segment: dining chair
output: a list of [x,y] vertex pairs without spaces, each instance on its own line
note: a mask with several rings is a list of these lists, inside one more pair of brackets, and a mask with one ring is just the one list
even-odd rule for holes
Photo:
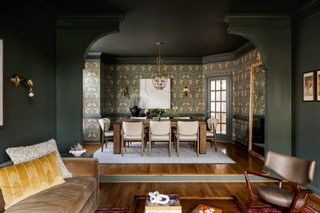
[[206,136],[208,141],[209,138],[211,144],[211,148],[212,148],[214,144],[215,148],[216,153],[217,152],[216,135],[216,130],[218,123],[219,120],[215,118],[211,118],[207,120],[208,129],[210,129],[206,131]]
[[[308,194],[313,192],[309,189],[303,189],[303,185],[310,184],[313,180],[315,172],[315,161],[307,160],[278,153],[270,151],[268,151],[265,162],[264,167],[277,174],[281,178],[255,172],[245,171],[245,179],[249,194],[246,207],[249,212],[252,206],[256,205],[256,202],[270,204],[277,207],[282,212],[295,212],[294,210],[300,209],[305,203]],[[261,185],[256,188],[257,193],[255,194],[251,185],[249,174],[266,178],[278,182],[278,185]],[[294,186],[292,189],[282,186],[285,181]]]
[[175,134],[176,138],[176,149],[178,157],[180,152],[179,147],[180,142],[193,142],[194,146],[193,146],[197,154],[198,157],[199,155],[199,122],[197,121],[178,121],[177,124],[177,133]]
[[106,118],[102,118],[98,120],[101,128],[101,135],[102,133],[101,140],[101,146],[102,144],[101,152],[103,152],[104,146],[105,143],[106,145],[106,149],[108,144],[108,139],[113,139],[114,133],[112,130],[109,130],[111,125],[111,123],[110,119]]
[[126,148],[126,142],[141,142],[141,156],[143,156],[144,152],[145,136],[144,131],[144,127],[143,122],[139,121],[140,122],[129,122],[123,121],[122,126],[122,132],[121,145],[121,149],[122,157]]
[[155,141],[161,142],[166,141],[164,142],[168,142],[168,150],[169,158],[171,155],[171,122],[169,121],[155,121],[151,120],[150,122],[149,129],[149,153],[151,157],[152,147],[152,142],[157,142]]

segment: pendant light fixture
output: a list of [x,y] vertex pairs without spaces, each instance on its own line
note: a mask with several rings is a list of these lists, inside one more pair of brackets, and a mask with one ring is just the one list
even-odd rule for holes
[[162,61],[161,54],[161,45],[164,43],[160,42],[157,42],[156,45],[158,49],[158,57],[156,58],[157,64],[157,70],[158,72],[154,75],[152,77],[152,81],[154,88],[156,88],[158,90],[162,90],[166,87],[168,79],[168,76],[166,74],[162,74],[161,71],[161,65]]

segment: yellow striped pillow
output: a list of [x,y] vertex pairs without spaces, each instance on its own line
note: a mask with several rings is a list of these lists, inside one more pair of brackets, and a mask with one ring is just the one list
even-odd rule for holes
[[65,182],[61,174],[60,170],[56,161],[56,154],[55,152],[37,159],[20,164],[5,167],[0,169],[0,185],[2,192],[3,198],[5,202],[5,209],[7,209],[14,204],[29,196],[46,189],[51,187]]

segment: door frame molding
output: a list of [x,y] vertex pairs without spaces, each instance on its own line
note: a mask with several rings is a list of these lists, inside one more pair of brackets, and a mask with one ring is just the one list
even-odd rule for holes
[[[232,105],[233,101],[232,88],[233,82],[232,77],[232,73],[227,73],[223,74],[205,74],[205,98],[205,116],[207,120],[208,118],[208,102],[209,104],[208,98],[209,94],[208,89],[208,79],[212,77],[222,77],[227,76],[229,79],[229,88],[228,86],[229,91],[229,95],[230,101],[227,107],[229,108],[230,115],[227,121],[230,125],[230,129],[229,132],[227,131],[227,142],[228,142],[232,143],[233,125],[233,110]],[[229,133],[229,136],[228,134]]]

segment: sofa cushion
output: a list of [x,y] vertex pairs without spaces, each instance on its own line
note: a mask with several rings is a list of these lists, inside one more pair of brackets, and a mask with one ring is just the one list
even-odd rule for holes
[[56,153],[54,152],[46,156],[24,163],[5,167],[0,169],[0,185],[5,205],[5,209],[9,208],[12,205],[34,194],[51,187],[65,182],[61,174],[60,170],[56,161]]
[[63,177],[66,178],[72,177],[72,175],[65,166],[58,151],[56,143],[54,139],[47,140],[49,141],[28,146],[24,146],[8,148],[7,147],[6,151],[13,163],[16,164],[22,163],[33,160],[34,159],[42,157],[55,151],[57,160],[58,163]]
[[67,213],[82,212],[84,206],[88,204],[88,202],[95,202],[96,196],[92,196],[92,194],[96,193],[97,185],[97,180],[93,177],[74,177],[65,179],[66,182],[48,189],[40,192],[21,201],[7,209],[6,213],[23,213],[27,212],[38,213]]

